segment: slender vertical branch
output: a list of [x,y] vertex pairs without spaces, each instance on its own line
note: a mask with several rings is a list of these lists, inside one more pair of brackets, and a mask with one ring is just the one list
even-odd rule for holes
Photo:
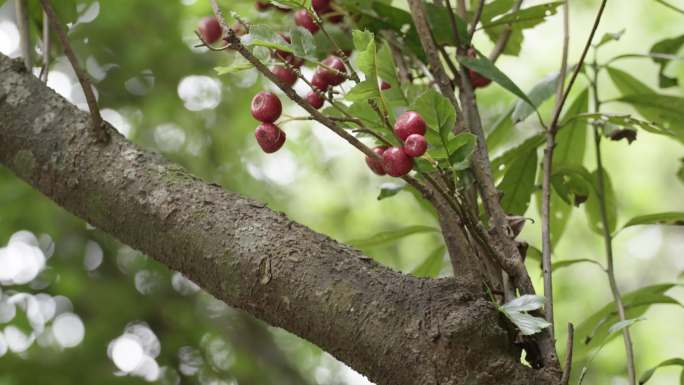
[[[607,263],[606,272],[608,276],[609,284],[616,306],[619,319],[622,321],[626,320],[625,308],[619,288],[615,277],[612,238],[608,222],[605,194],[605,190],[604,169],[601,150],[601,135],[598,127],[594,127],[594,131],[595,153],[597,165],[597,185],[599,205],[605,249]],[[636,385],[636,372],[633,345],[630,332],[628,327],[624,327],[622,331],[626,355],[626,362],[628,373],[628,378],[630,385]],[[598,94],[598,65],[595,60],[592,66],[594,70],[594,78],[592,84],[594,107],[594,112],[600,112],[601,104]]]
[[465,21],[466,19],[466,11],[467,13],[466,6],[466,0],[457,0],[457,11],[459,16]]
[[[489,58],[494,64],[505,49],[512,33],[512,27],[509,25],[507,25],[497,41],[494,48],[490,54]],[[521,7],[524,0],[518,0],[514,5],[511,12],[516,12],[520,10]]]
[[47,82],[48,78],[50,55],[51,46],[50,31],[50,22],[47,13],[43,10],[43,34],[42,43],[43,41],[42,54],[43,66],[42,66],[39,78],[44,82]]
[[[543,168],[542,199],[542,263],[544,287],[545,305],[545,310],[546,320],[551,324],[550,329],[551,334],[555,339],[552,273],[551,255],[552,251],[551,238],[550,213],[551,182],[553,156],[555,145],[556,128],[553,125],[546,133],[546,146],[544,151]],[[562,55],[558,83],[556,93],[556,111],[560,108],[563,98],[565,78],[567,67],[569,44],[569,9],[568,0],[565,0],[563,6],[563,42]]]
[[568,329],[566,349],[566,353],[564,369],[560,384],[563,385],[568,385],[569,383],[572,370],[573,351],[574,345],[574,326],[572,323],[568,323]]
[[16,21],[20,37],[20,47],[25,66],[31,72],[33,64],[29,28],[29,17],[27,7],[27,0],[15,0]]
[[62,45],[64,51],[76,75],[83,90],[91,115],[93,132],[99,143],[107,143],[109,140],[109,135],[105,129],[100,113],[96,98],[94,94],[92,86],[87,75],[79,65],[78,59],[69,42],[64,26],[59,19],[50,1],[51,0],[40,0],[42,6],[49,19],[52,28],[58,37]]
[[473,19],[469,29],[468,34],[469,40],[472,40],[472,38],[475,32],[477,25],[479,22],[481,18],[485,3],[485,0],[480,0]]

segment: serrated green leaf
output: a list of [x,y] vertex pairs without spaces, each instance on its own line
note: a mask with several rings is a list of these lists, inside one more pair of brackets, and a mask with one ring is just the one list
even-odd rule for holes
[[412,110],[419,113],[425,121],[429,130],[434,130],[439,134],[443,146],[446,146],[449,136],[455,124],[456,118],[456,113],[454,108],[448,99],[433,89],[429,89],[416,99],[411,107]]
[[664,361],[653,367],[645,371],[642,375],[639,380],[639,384],[642,385],[648,382],[656,371],[658,369],[663,367],[672,366],[682,366],[684,369],[684,359],[680,358],[669,359]]
[[377,82],[374,80],[366,80],[357,84],[346,94],[345,99],[353,102],[360,101],[368,100],[380,97],[380,91]]
[[444,257],[446,249],[444,245],[440,245],[429,254],[417,267],[412,270],[411,274],[418,277],[422,277],[433,278],[437,277],[444,265]]
[[272,27],[262,24],[252,24],[250,27],[249,33],[241,38],[242,44],[246,46],[260,46],[292,53],[293,51],[291,45],[286,42]]
[[531,107],[536,109],[534,104],[522,90],[505,74],[496,67],[488,58],[481,56],[474,58],[463,56],[458,56],[458,61],[466,67],[475,71],[497,83],[530,105]]
[[317,50],[313,36],[309,31],[301,27],[295,27],[290,30],[291,47],[295,56],[313,61],[317,60],[316,54]]
[[537,148],[532,148],[512,162],[504,175],[503,179],[497,188],[504,193],[500,202],[504,209],[508,214],[517,215],[522,215],[526,212],[530,202],[531,197],[535,190],[535,178],[537,170]]
[[368,238],[349,241],[347,243],[355,247],[360,248],[374,247],[380,245],[398,240],[399,239],[415,234],[439,232],[439,229],[430,226],[417,225],[413,226],[410,226],[394,230],[386,231],[378,233]]

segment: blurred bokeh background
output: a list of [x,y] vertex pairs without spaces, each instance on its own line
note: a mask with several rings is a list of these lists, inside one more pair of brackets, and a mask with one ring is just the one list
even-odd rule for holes
[[[217,301],[184,278],[65,212],[0,166],[0,245],[33,256],[33,263],[23,267],[25,276],[8,276],[11,266],[0,264],[0,332],[0,385],[49,384],[138,384],[142,383],[219,385],[250,384],[370,384],[366,379],[308,343],[284,331],[271,328]],[[252,135],[256,124],[249,114],[250,97],[262,89],[274,89],[252,70],[219,77],[213,67],[230,63],[230,55],[194,47],[198,42],[193,32],[199,19],[211,12],[208,0],[135,1],[78,1],[78,20],[70,25],[69,38],[95,84],[104,117],[133,142],[158,152],[204,179],[265,202],[299,222],[341,241],[366,238],[376,233],[411,225],[437,225],[433,216],[411,193],[401,192],[392,198],[377,200],[380,189],[398,181],[370,173],[358,152],[320,126],[295,120],[283,126],[289,138],[283,149],[272,156],[261,153]],[[684,211],[684,185],[676,177],[684,152],[680,142],[642,132],[635,143],[605,142],[606,162],[615,187],[621,223],[632,216],[665,211]],[[619,233],[615,241],[618,282],[624,293],[659,283],[682,282],[684,233],[681,227],[636,226]],[[623,53],[645,53],[654,42],[684,33],[684,16],[650,0],[610,1],[597,36],[626,29],[621,39],[600,49],[600,62]],[[568,322],[578,324],[612,300],[606,278],[594,264],[579,264],[559,270],[554,276],[559,348],[565,345],[564,325]],[[632,329],[639,372],[669,358],[684,357],[684,309],[679,304],[653,305]],[[562,25],[558,14],[542,25],[526,31],[520,57],[503,57],[497,64],[525,91],[559,67]],[[393,269],[410,273],[442,244],[432,232],[364,248],[364,252]],[[589,258],[604,262],[602,240],[589,230],[583,210],[575,210],[555,251],[555,259]],[[623,342],[617,337],[595,355],[584,383],[594,385],[626,385]],[[599,2],[595,0],[571,1],[571,64],[578,58]],[[50,66],[48,85],[84,110],[85,98],[66,58],[60,55]],[[0,52],[15,58],[20,55],[13,0],[0,6]],[[492,123],[515,102],[514,97],[496,85],[478,92],[485,121]],[[220,2],[251,21],[288,25],[291,15],[256,12],[251,0]],[[613,64],[656,88],[658,67],[649,59],[625,59]],[[534,199],[526,215],[536,220],[526,226],[521,238],[540,247],[538,211]],[[541,128],[532,118],[514,128],[509,146]],[[660,370],[649,383],[662,385],[678,383],[681,368]],[[684,80],[684,65],[673,61],[666,73]],[[479,50],[487,53],[493,45],[483,33],[474,39]],[[610,99],[615,90],[608,78],[600,80],[603,99]],[[541,288],[540,272],[536,262],[528,262],[537,288]],[[684,289],[675,287],[666,292],[673,298],[684,302]],[[626,106],[607,102],[605,111],[626,112]],[[287,104],[285,114],[304,115],[300,109]],[[594,167],[593,151],[587,150],[586,164]],[[549,117],[551,102],[542,106],[542,115]],[[585,88],[586,80],[580,77],[576,89]],[[663,92],[681,95],[681,87]],[[446,262],[439,275],[450,275]],[[684,8],[684,0],[670,2]]]

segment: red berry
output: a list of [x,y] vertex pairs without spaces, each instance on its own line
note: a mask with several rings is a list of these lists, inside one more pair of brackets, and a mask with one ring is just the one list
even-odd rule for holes
[[335,86],[340,84],[345,81],[345,76],[341,74],[346,74],[347,70],[343,60],[336,56],[331,55],[322,62],[326,67],[320,67],[321,72],[329,84]]
[[280,149],[286,140],[286,134],[277,126],[271,123],[263,123],[256,128],[255,133],[255,137],[259,145],[265,153],[273,153]]
[[[368,156],[367,155],[365,160],[368,166],[375,174],[380,175],[384,175],[386,174],[385,170],[383,166],[383,160],[375,158]],[[380,146],[372,149],[372,151],[382,158],[385,151],[388,148],[384,146]]]
[[383,167],[385,172],[389,175],[395,177],[399,177],[408,174],[413,167],[413,160],[406,154],[402,148],[396,147],[391,147],[383,152]]
[[468,76],[470,80],[471,84],[474,89],[488,86],[491,82],[491,80],[490,79],[485,77],[479,73],[469,68],[468,72]]
[[200,20],[198,27],[199,32],[205,42],[209,44],[213,44],[221,38],[222,34],[222,29],[216,17],[212,16],[208,16]]
[[307,10],[301,9],[294,13],[294,20],[296,25],[300,26],[309,30],[312,34],[318,31],[319,27],[314,20]]
[[424,135],[426,131],[426,124],[422,117],[417,113],[412,111],[408,111],[399,116],[394,125],[394,132],[402,141],[406,140],[409,135],[414,134]]
[[263,1],[256,1],[255,5],[257,10],[261,12],[263,12],[267,10],[271,7],[271,4],[267,2]]
[[412,157],[420,157],[426,152],[427,148],[427,142],[424,136],[417,134],[411,134],[406,138],[404,146],[404,151],[408,156]]
[[310,105],[316,109],[320,109],[323,105],[325,100],[324,99],[319,93],[312,91],[311,92],[307,94],[306,99]]
[[260,92],[252,99],[251,108],[251,113],[254,118],[265,123],[271,123],[275,121],[280,117],[282,110],[282,105],[279,99],[275,94],[268,92]]
[[386,90],[391,88],[391,85],[385,81],[384,80],[381,82],[380,89],[382,90]]
[[312,0],[311,4],[314,10],[317,14],[321,15],[330,11],[331,11],[331,0]]
[[318,89],[318,90],[325,91],[328,89],[329,85],[328,81],[322,71],[318,70],[317,69],[311,79],[311,83],[314,87]]
[[297,79],[297,75],[292,71],[284,66],[279,65],[272,68],[271,72],[277,76],[280,81],[288,87],[292,87],[296,83]]

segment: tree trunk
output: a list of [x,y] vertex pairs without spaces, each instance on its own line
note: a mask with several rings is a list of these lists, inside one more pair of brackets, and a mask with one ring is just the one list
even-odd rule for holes
[[436,384],[521,385],[557,383],[557,378],[542,371],[536,371],[520,364],[519,351],[510,341],[506,320],[487,299],[464,289],[459,278],[421,279],[394,272],[353,249],[296,223],[260,203],[195,178],[158,155],[135,146],[107,125],[113,139],[105,146],[97,144],[89,129],[89,115],[77,109],[26,71],[22,63],[0,54],[0,162],[55,202],[82,219],[183,274],[222,301],[313,342],[380,385],[431,385]]

